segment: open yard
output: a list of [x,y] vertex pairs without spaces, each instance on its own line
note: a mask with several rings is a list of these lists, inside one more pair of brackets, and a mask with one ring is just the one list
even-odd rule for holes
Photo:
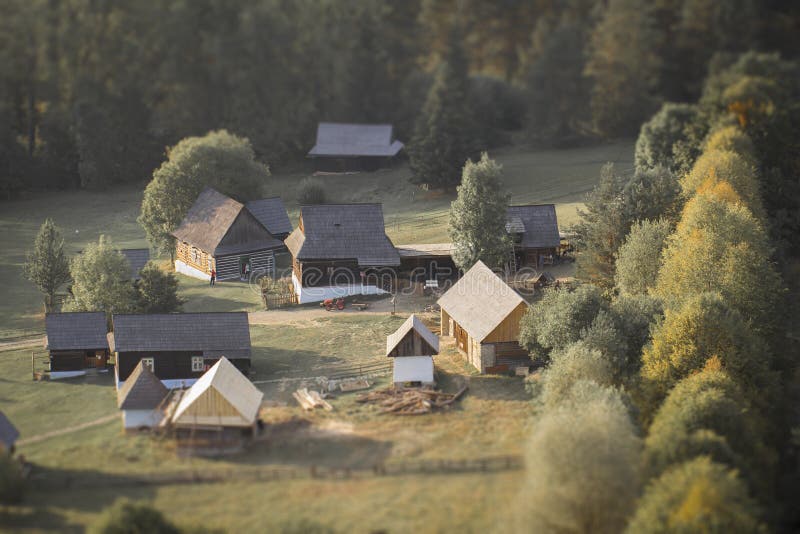
[[[64,230],[70,252],[77,252],[101,234],[108,234],[119,247],[147,247],[144,232],[136,221],[141,203],[141,188],[118,188],[105,192],[54,192],[34,194],[17,201],[0,203],[0,277],[3,297],[0,301],[0,340],[43,332],[41,297],[21,275],[21,265],[43,218],[50,217]],[[508,147],[491,153],[505,167],[505,184],[515,203],[556,203],[561,228],[576,222],[576,211],[586,194],[597,181],[601,165],[611,160],[624,170],[632,168],[633,147],[630,140],[610,144],[565,150],[529,150],[518,147]],[[319,176],[326,185],[331,202],[383,202],[388,235],[397,244],[447,241],[447,211],[454,194],[429,193],[412,186],[407,179],[409,172],[405,165],[394,169],[373,173]],[[259,296],[242,284],[222,284],[211,294],[201,282],[181,276],[187,311],[209,311],[252,310],[259,308]],[[298,171],[276,174],[265,188],[265,194],[281,196],[287,205],[292,221],[296,222],[298,208],[295,198],[296,185],[308,172]]]
[[[172,515],[175,500],[186,502],[176,520],[238,530],[283,523],[302,513],[346,531],[362,532],[390,526],[397,531],[425,528],[488,525],[500,514],[521,478],[520,471],[474,474],[371,476],[350,480],[237,481],[237,474],[268,467],[307,471],[310,467],[370,470],[373,466],[413,460],[453,460],[520,454],[530,420],[529,403],[520,378],[474,375],[450,346],[437,359],[440,383],[451,392],[468,382],[468,394],[450,410],[416,417],[381,415],[375,406],[355,403],[355,394],[342,394],[332,401],[335,411],[305,414],[291,398],[291,391],[302,384],[314,385],[314,379],[305,382],[297,379],[329,374],[343,365],[383,361],[384,336],[401,324],[403,318],[386,315],[334,315],[305,324],[252,326],[254,379],[266,394],[266,437],[240,455],[219,459],[181,458],[166,443],[147,436],[123,436],[119,419],[19,446],[19,452],[36,465],[37,481],[50,489],[31,492],[24,506],[12,508],[3,520],[17,528],[79,530],[118,495],[149,500]],[[56,382],[31,382],[29,352],[25,351],[0,352],[3,409],[18,426],[25,440],[59,429],[70,428],[117,413],[111,376]],[[190,485],[159,485],[142,488],[129,478],[168,472],[189,472],[193,470],[208,472],[224,471],[227,482]],[[404,489],[402,499],[415,513],[399,514],[399,510],[375,505],[386,501],[400,484]],[[203,514],[204,503],[225,501],[226,514]],[[342,516],[341,497],[359,501]],[[65,477],[79,481],[77,489],[59,488]],[[431,517],[432,509],[450,511]],[[377,379],[378,385],[387,384],[387,377]],[[241,495],[252,496],[242,503]]]

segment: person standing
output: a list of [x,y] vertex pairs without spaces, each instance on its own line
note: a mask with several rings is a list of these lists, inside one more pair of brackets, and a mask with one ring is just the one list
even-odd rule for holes
[[216,271],[213,269],[212,268],[210,275],[210,286],[214,286],[215,285],[216,275]]

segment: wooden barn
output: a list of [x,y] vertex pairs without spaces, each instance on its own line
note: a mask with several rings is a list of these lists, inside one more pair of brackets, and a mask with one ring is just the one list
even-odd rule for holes
[[285,241],[292,256],[292,282],[299,303],[311,302],[357,294],[382,294],[390,291],[396,278],[396,270],[400,263],[400,258],[393,244],[385,233],[384,220],[381,204],[327,204],[301,207],[298,226]]
[[339,172],[371,171],[389,165],[404,147],[403,143],[394,138],[392,124],[356,124],[323,122],[318,124],[316,143],[307,155],[314,160],[315,167],[318,171]]
[[211,312],[206,313],[156,314],[141,315],[133,314],[117,314],[113,316],[113,334],[109,335],[111,349],[116,357],[116,376],[118,389],[122,388],[140,362],[169,388],[189,387],[224,355],[243,373],[248,373],[250,367],[251,347],[248,317],[246,312]]
[[[175,271],[198,278],[208,280],[212,270],[216,271],[218,280],[246,280],[254,273],[273,273],[275,268],[274,255],[284,249],[283,241],[269,231],[261,221],[242,204],[210,188],[206,188],[198,197],[179,227],[173,232],[176,242]],[[277,229],[283,231],[287,230],[284,225]],[[266,206],[275,206],[274,200]]]
[[400,245],[396,247],[401,260],[400,272],[403,277],[413,282],[426,284],[438,287],[442,286],[444,281],[458,278],[459,270],[452,259],[453,243],[439,243],[437,244],[412,244]]
[[252,434],[256,431],[259,411],[264,394],[226,358],[222,356],[193,386],[183,393],[171,417],[171,425],[177,429],[186,429],[220,431],[228,428],[249,430]]
[[125,431],[132,431],[155,428],[160,424],[164,416],[165,401],[170,391],[153,373],[149,368],[140,361],[124,383],[122,387],[117,390],[118,406],[122,413],[123,427]]
[[120,251],[129,263],[130,267],[130,276],[133,281],[140,279],[140,271],[147,264],[150,259],[149,249],[121,249]]
[[509,206],[507,210],[506,229],[511,236],[514,246],[514,254],[510,265],[512,272],[521,267],[528,267],[539,269],[546,265],[552,264],[558,253],[561,243],[555,207],[552,203],[543,205],[529,205]]
[[69,313],[48,313],[45,318],[46,334],[46,348],[49,353],[49,378],[54,379],[67,378],[85,375],[88,369],[106,370],[108,365],[109,351],[107,336],[107,324],[105,312],[71,312]]
[[387,336],[386,356],[391,357],[396,357],[419,356],[425,355],[430,356],[438,354],[439,350],[439,340],[437,336],[427,328],[421,320],[416,315],[412,314],[395,332]]
[[0,454],[13,455],[15,449],[15,445],[20,433],[2,411],[0,411]]
[[482,373],[491,372],[514,366],[516,361],[528,361],[528,354],[519,344],[520,321],[528,308],[527,302],[482,262],[478,262],[440,298],[442,335],[454,337],[459,351],[466,356],[469,362]]

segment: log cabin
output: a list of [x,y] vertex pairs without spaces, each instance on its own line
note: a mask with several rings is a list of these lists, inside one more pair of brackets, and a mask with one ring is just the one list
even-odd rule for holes
[[116,356],[115,372],[118,389],[123,387],[125,382],[140,362],[149,368],[162,383],[169,388],[189,387],[224,355],[241,371],[247,375],[250,367],[251,347],[248,317],[246,312],[210,312],[205,313],[155,314],[140,315],[134,314],[116,314],[112,317],[114,331],[109,337],[111,350]]
[[527,205],[511,206],[507,207],[506,230],[511,236],[514,247],[514,254],[510,263],[511,271],[515,272],[519,267],[527,267],[539,269],[545,265],[552,264],[558,252],[561,243],[555,207],[552,203],[543,205]]
[[439,353],[439,338],[425,326],[423,322],[416,315],[412,314],[407,319],[398,329],[387,337],[386,357],[399,357],[420,356],[424,355],[431,356]]
[[246,209],[265,227],[270,234],[281,241],[284,241],[293,230],[287,211],[280,197],[271,197],[268,198],[250,201],[245,204]]
[[123,430],[128,431],[138,431],[157,427],[161,422],[164,416],[165,400],[169,393],[168,389],[153,373],[149,368],[140,361],[124,383],[122,387],[117,390],[118,406],[122,413]]
[[[254,273],[272,274],[275,269],[275,253],[284,250],[283,242],[269,231],[265,224],[243,205],[211,188],[206,188],[198,197],[179,227],[172,234],[176,240],[176,251],[175,268],[177,272],[209,281],[212,270],[216,272],[217,280],[247,280]],[[253,204],[254,209],[275,207],[279,203],[272,199],[267,202]],[[284,224],[274,228],[283,232],[287,229]],[[269,219],[262,213],[265,222]]]
[[442,335],[454,337],[458,349],[476,369],[483,373],[499,371],[529,362],[528,354],[519,344],[520,321],[528,309],[527,302],[482,262],[478,262],[440,298]]
[[408,279],[412,283],[430,285],[432,281],[434,287],[443,287],[445,282],[457,279],[460,273],[452,257],[454,247],[452,243],[440,243],[436,244],[408,244],[396,246],[401,261],[400,272],[404,279]]
[[46,332],[46,349],[49,353],[49,379],[67,378],[85,375],[88,369],[106,371],[108,366],[109,352],[107,337],[107,320],[104,312],[72,312],[68,313],[48,313],[45,318]]
[[292,283],[299,303],[321,301],[331,298],[362,294],[384,294],[391,291],[396,280],[396,270],[400,263],[399,254],[385,232],[384,219],[381,204],[328,204],[322,205],[302,206],[298,226],[285,241],[292,256]]
[[393,137],[393,126],[389,124],[357,124],[320,122],[317,129],[316,143],[306,156],[313,159],[316,171],[334,172],[372,171],[385,166],[389,166],[403,148],[404,144]]

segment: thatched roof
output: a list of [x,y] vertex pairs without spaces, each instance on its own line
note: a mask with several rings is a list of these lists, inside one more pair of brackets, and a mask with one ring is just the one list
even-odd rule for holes
[[438,303],[443,310],[468,332],[470,336],[480,342],[484,339],[524,301],[521,297],[482,262],[478,261],[470,270],[439,299]]
[[182,397],[172,417],[173,425],[202,425],[207,424],[225,426],[250,426],[255,422],[264,394],[227,359],[223,357],[196,382]]
[[434,351],[434,355],[439,353],[439,338],[428,329],[424,324],[416,315],[412,314],[407,319],[395,332],[387,336],[387,340],[386,355],[388,356],[397,346],[407,334],[413,330],[417,332],[431,347]]
[[139,274],[142,268],[146,265],[150,258],[149,249],[122,249],[120,251],[127,260],[130,265],[131,271],[131,278],[135,280],[140,278]]
[[222,241],[235,221],[241,216],[255,218],[242,204],[209,187],[203,190],[187,213],[181,224],[172,234],[179,240],[190,244],[216,256],[279,247],[282,243],[276,239],[264,228],[263,235],[249,243],[238,243],[230,245],[220,246]]
[[1,410],[0,413],[0,442],[4,445],[5,449],[9,449],[13,447],[20,434],[16,428]]
[[250,358],[251,347],[248,317],[246,312],[210,312],[205,313],[153,314],[114,314],[113,319],[114,332],[112,351],[121,352],[195,351],[207,358],[215,358],[223,355],[231,359],[238,358]]
[[412,244],[398,245],[396,248],[401,258],[430,257],[444,257],[451,256],[455,246],[451,243],[438,243],[436,244]]
[[301,225],[292,232],[285,242],[294,257],[301,260],[334,260],[355,259],[361,266],[396,266],[401,263],[397,251],[385,232],[382,204],[326,204],[322,205],[305,206],[301,208]]
[[280,197],[273,197],[247,202],[246,207],[265,228],[273,235],[289,234],[292,230],[292,225],[290,221],[285,207]]
[[107,349],[108,345],[106,336],[107,326],[105,312],[71,312],[69,313],[48,313],[45,318],[46,328],[46,348],[52,351],[69,350],[94,350]]
[[393,383],[409,382],[434,383],[434,364],[432,356],[408,356],[410,357],[395,358],[393,361]]
[[130,375],[124,382],[122,387],[117,391],[118,407],[123,410],[151,410],[157,408],[169,393],[168,389],[153,373],[149,368],[143,365],[140,361]]
[[506,225],[507,231],[511,233],[522,233],[522,240],[518,246],[525,248],[551,248],[560,246],[560,238],[555,207],[552,203],[543,205],[531,205],[509,206],[507,210]]
[[379,157],[389,157],[394,156],[405,146],[401,142],[393,139],[393,126],[388,124],[363,124],[329,123],[322,122],[318,124],[316,143],[308,154],[309,157],[329,156],[334,157],[362,156]]

